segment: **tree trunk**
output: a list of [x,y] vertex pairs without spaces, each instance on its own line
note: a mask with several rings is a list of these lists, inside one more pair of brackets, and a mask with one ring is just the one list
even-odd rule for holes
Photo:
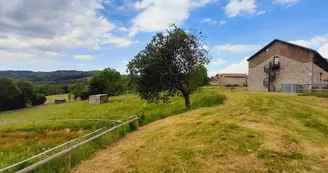
[[181,91],[183,96],[185,100],[185,106],[188,111],[190,108],[190,97],[189,93],[185,91]]

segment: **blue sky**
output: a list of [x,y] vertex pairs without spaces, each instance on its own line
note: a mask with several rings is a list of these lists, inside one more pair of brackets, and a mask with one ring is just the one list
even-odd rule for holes
[[276,38],[288,41],[318,50],[322,55],[328,58],[328,1],[324,0],[224,0],[41,0],[12,0],[10,4],[5,0],[0,0],[0,70],[25,70],[42,71],[65,70],[100,70],[106,67],[114,68],[125,74],[126,65],[138,52],[142,50],[156,32],[164,31],[170,24],[174,23],[188,30],[192,28],[200,30],[207,36],[207,47],[212,57],[211,63],[207,66],[209,75],[213,75],[217,73],[247,73],[247,64],[246,59],[266,44]]

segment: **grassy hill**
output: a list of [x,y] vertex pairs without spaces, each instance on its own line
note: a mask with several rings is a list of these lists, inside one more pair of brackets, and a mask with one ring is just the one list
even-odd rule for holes
[[174,116],[149,124],[130,134],[117,143],[100,152],[90,160],[84,162],[75,168],[74,172],[95,172],[99,173],[108,172],[235,172],[323,172],[328,172],[328,99],[273,93],[225,92],[227,100],[222,106],[199,109]]
[[88,77],[90,77],[98,71],[83,71],[69,70],[65,70],[49,72],[43,72],[23,71],[15,71],[9,70],[11,71],[0,71],[0,77],[7,77],[16,80],[26,80],[32,82],[36,84],[68,84],[75,83],[83,81],[86,81]]
[[[110,124],[105,121],[92,121],[88,120],[74,121],[69,119],[108,119],[117,120],[126,118],[132,115],[136,115],[140,116],[140,124],[144,125],[163,118],[185,112],[184,99],[175,96],[169,104],[150,104],[141,100],[135,95],[130,94],[116,97],[110,97],[108,103],[99,105],[89,105],[87,101],[76,101],[69,103],[56,105],[51,103],[35,107],[0,113],[0,168],[7,166],[30,157],[47,149],[55,146],[99,128]],[[106,148],[107,146],[118,138],[110,134],[73,151],[72,156],[72,166],[76,165],[82,160],[89,158],[95,151]],[[203,90],[191,95],[192,109],[196,109],[201,107],[216,106],[220,104],[225,100],[225,96],[216,91]],[[34,172],[58,172],[63,171],[64,161],[64,156],[59,158],[39,168]],[[131,127],[126,126],[118,131],[118,135],[122,137],[131,130]],[[49,100],[56,98],[65,98],[67,95],[58,95],[54,96],[48,96]],[[15,171],[34,162],[29,162],[11,170]]]

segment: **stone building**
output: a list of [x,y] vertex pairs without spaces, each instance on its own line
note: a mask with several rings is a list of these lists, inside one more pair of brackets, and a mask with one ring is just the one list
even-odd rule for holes
[[215,76],[211,78],[210,83],[211,85],[226,86],[247,86],[247,78],[248,78],[247,74],[231,74],[226,73],[222,74],[218,74]]
[[251,91],[283,91],[287,85],[292,91],[296,92],[295,87],[304,86],[308,86],[310,90],[315,85],[323,85],[328,84],[328,61],[317,52],[317,51],[304,47],[280,40],[275,39],[248,59],[249,67],[248,90]]

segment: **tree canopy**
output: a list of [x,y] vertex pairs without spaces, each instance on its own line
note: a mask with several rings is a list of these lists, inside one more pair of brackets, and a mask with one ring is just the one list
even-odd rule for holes
[[190,94],[195,91],[201,82],[199,77],[199,75],[203,66],[209,63],[210,56],[204,46],[203,42],[206,38],[201,32],[195,33],[189,33],[173,24],[166,34],[161,33],[157,33],[146,47],[146,48],[136,55],[133,60],[128,63],[128,70],[132,84],[134,84],[139,96],[149,102],[153,102],[158,103],[159,101],[168,102],[170,97],[177,95],[184,97],[185,101],[185,105],[188,110],[190,107]]
[[0,78],[0,111],[4,111],[16,109],[23,108],[27,106],[38,105],[43,104],[46,100],[46,99],[45,95],[39,93],[35,93],[34,85],[33,84],[29,82],[23,81],[14,82],[13,80],[6,78]]
[[92,76],[92,78],[88,81],[89,93],[92,94],[107,94],[110,96],[115,96],[120,94],[123,92],[123,88],[120,81],[121,77],[120,73],[115,70],[116,69],[107,68],[102,71]]

